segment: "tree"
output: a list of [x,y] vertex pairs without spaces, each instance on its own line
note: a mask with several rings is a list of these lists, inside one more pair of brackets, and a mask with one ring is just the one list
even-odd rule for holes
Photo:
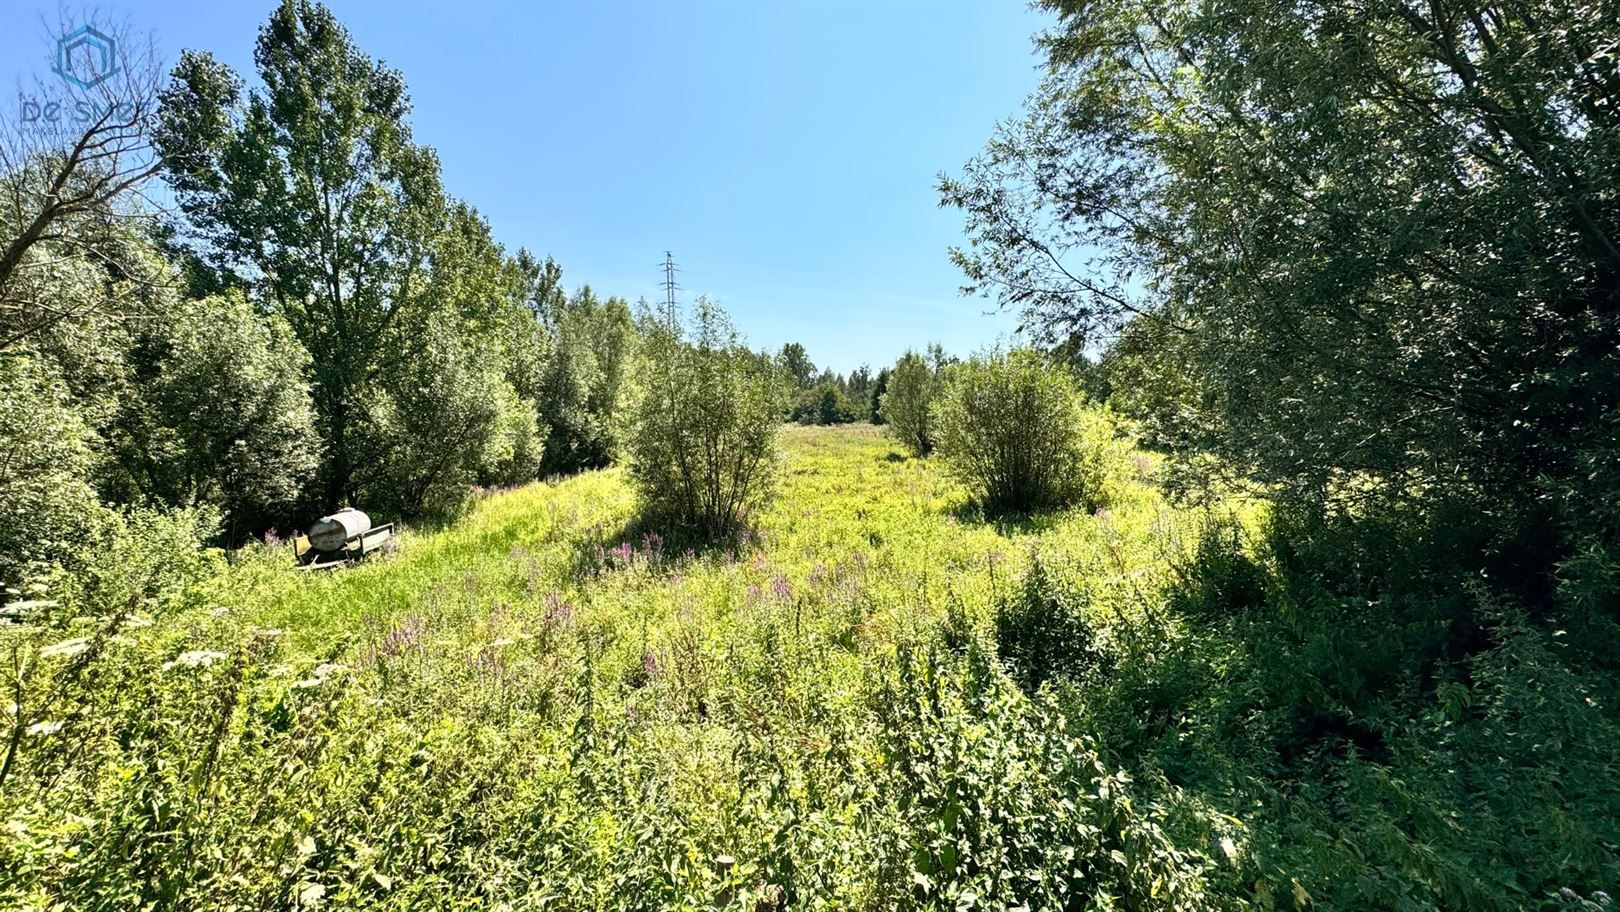
[[816,366],[810,361],[803,345],[797,342],[784,344],[780,352],[779,358],[783,368],[796,387],[802,389],[812,385],[816,376]]
[[491,360],[478,351],[451,318],[445,315],[424,327],[413,357],[391,364],[378,385],[366,391],[364,421],[357,424],[367,449],[380,457],[369,462],[361,479],[379,507],[405,516],[442,515],[456,511],[482,473],[497,466],[504,458],[502,435],[517,418],[502,409],[531,408],[510,392]]
[[932,427],[931,411],[936,390],[936,374],[923,357],[909,350],[898,361],[891,373],[881,401],[880,414],[883,422],[889,425],[892,435],[916,456],[926,455],[932,450],[935,440]]
[[629,436],[630,472],[646,514],[713,538],[737,532],[771,494],[778,456],[776,440],[786,384],[778,366],[757,357],[744,346],[721,308],[699,297],[689,328],[644,311],[641,322],[646,370],[640,395],[632,410],[633,433]]
[[1112,422],[1083,408],[1080,393],[1069,374],[1027,348],[1005,354],[992,353],[972,359],[953,370],[935,408],[939,455],[990,512],[1020,512],[1082,504],[1094,509],[1107,501],[1126,468],[1127,447],[1116,439]]
[[868,406],[869,419],[873,425],[882,425],[884,421],[881,411],[881,402],[887,391],[891,370],[885,366],[878,373],[873,383]]
[[551,428],[545,445],[544,472],[563,473],[605,466],[613,461],[619,446],[618,417],[626,390],[626,372],[635,344],[635,324],[627,303],[622,298],[599,299],[587,285],[561,304],[551,328],[554,339],[537,398],[541,420]]
[[[121,256],[123,223],[138,215],[129,200],[162,165],[152,145],[153,109],[161,74],[150,40],[141,41],[125,27],[101,21],[90,25],[111,39],[111,60],[94,63],[96,77],[84,88],[65,77],[40,84],[32,98],[18,95],[18,118],[0,118],[0,297],[0,352],[62,321],[84,317],[89,309],[111,303],[102,297],[66,302],[34,293],[22,279],[30,272],[46,271],[64,256],[80,257],[127,276],[139,275],[137,265]],[[71,67],[90,67],[89,59],[74,57]],[[73,31],[70,23],[62,22],[61,35]]]
[[409,340],[402,324],[425,325],[418,312],[433,306],[429,290],[435,241],[448,223],[436,158],[430,150],[414,144],[405,118],[410,106],[401,74],[360,53],[327,8],[304,0],[284,0],[261,31],[254,56],[264,88],[245,93],[240,77],[205,52],[186,51],[174,71],[172,85],[162,93],[157,141],[173,188],[204,257],[254,290],[271,308],[283,315],[309,353],[316,411],[328,454],[325,500],[328,507],[352,499],[367,455],[356,451],[356,427],[363,399]]
[[1206,444],[1294,495],[1318,500],[1367,489],[1526,505],[1559,491],[1581,516],[1595,504],[1586,479],[1611,457],[1620,369],[1620,207],[1620,84],[1610,64],[1613,6],[1534,2],[1509,9],[1482,4],[1161,4],[1052,0],[1059,24],[1041,40],[1051,68],[1022,120],[1006,125],[960,177],[942,181],[942,200],[965,211],[972,246],[953,253],[970,287],[1021,309],[1050,338],[1104,339],[1127,319],[1154,321],[1188,340],[1181,353],[1197,378]]
[[281,318],[260,316],[240,294],[172,304],[162,323],[144,334],[135,344],[135,388],[125,398],[114,443],[122,478],[120,499],[132,502],[150,498],[174,508],[204,502],[223,507],[229,528],[239,536],[290,518],[287,513],[314,472],[320,447],[305,377],[308,357]]
[[866,404],[871,398],[873,378],[869,365],[863,364],[850,372],[843,389],[850,400],[860,404],[863,418]]
[[78,551],[76,543],[91,527],[92,513],[100,509],[88,480],[94,456],[91,446],[91,432],[73,406],[64,386],[38,359],[14,352],[0,354],[0,505],[0,601],[15,601],[18,596],[38,594],[29,584],[37,584],[57,565]]

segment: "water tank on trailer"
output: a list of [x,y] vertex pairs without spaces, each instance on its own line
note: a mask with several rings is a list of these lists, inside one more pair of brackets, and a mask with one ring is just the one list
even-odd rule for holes
[[363,533],[372,528],[368,515],[352,508],[345,508],[327,516],[323,517],[311,526],[307,536],[311,547],[322,552],[332,552],[342,550],[350,539]]

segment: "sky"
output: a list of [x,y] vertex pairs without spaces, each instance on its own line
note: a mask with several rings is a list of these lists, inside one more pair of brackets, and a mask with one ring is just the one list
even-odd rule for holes
[[[402,71],[411,94],[414,139],[438,150],[446,190],[478,208],[502,244],[556,258],[570,287],[588,283],[600,293],[661,301],[664,252],[674,253],[684,302],[704,293],[724,306],[755,349],[800,341],[818,366],[845,372],[863,363],[876,368],[934,340],[963,355],[1014,332],[1016,319],[982,298],[964,298],[947,250],[963,242],[961,214],[938,208],[937,175],[955,171],[982,148],[998,121],[1013,115],[1040,78],[1031,40],[1050,20],[1014,2],[414,3],[331,1],[361,51]],[[219,2],[106,2],[84,7],[28,0],[0,2],[0,80],[9,87],[48,76],[58,22],[108,18],[154,40],[160,56],[171,63],[184,48],[206,49],[253,82],[252,46],[274,0]],[[17,93],[7,93],[0,116],[17,117]]]

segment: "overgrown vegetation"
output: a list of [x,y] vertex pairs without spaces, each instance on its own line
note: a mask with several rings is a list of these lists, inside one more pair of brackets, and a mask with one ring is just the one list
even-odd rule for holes
[[935,444],[932,409],[939,379],[937,366],[931,365],[915,352],[908,351],[896,364],[890,373],[879,406],[879,414],[892,433],[913,455],[923,456],[931,452]]
[[1082,504],[1094,510],[1112,498],[1129,446],[1117,438],[1114,423],[1106,414],[1084,406],[1074,381],[1060,368],[1046,363],[1039,354],[1025,348],[1008,353],[993,352],[954,366],[929,416],[940,456],[975,493],[984,508],[993,513],[1024,512]]
[[[801,344],[750,352],[723,312],[700,298],[689,320],[564,286],[557,263],[501,248],[478,213],[444,191],[435,154],[411,140],[403,76],[362,53],[324,6],[285,0],[259,34],[254,85],[202,51],[185,53],[157,104],[0,154],[0,907],[23,909],[1329,909],[1612,910],[1620,872],[1620,477],[1615,449],[1620,89],[1610,7],[1051,3],[1043,88],[941,195],[965,213],[970,244],[953,255],[972,286],[1020,309],[1040,345],[957,361],[936,345],[873,373],[819,370]],[[443,525],[406,532],[395,555],[329,574],[295,573],[275,531],[347,501]],[[184,215],[161,225],[131,194],[161,172]]]
[[647,311],[642,318],[646,371],[644,387],[633,409],[629,472],[648,518],[693,530],[711,539],[728,537],[742,530],[755,510],[769,497],[775,480],[778,456],[776,442],[784,385],[775,365],[744,347],[726,316],[717,306],[700,297],[688,329],[673,312],[659,317]]

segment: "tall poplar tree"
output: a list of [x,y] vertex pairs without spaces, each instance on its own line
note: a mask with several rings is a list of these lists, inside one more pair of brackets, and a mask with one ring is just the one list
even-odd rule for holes
[[181,207],[192,221],[192,238],[203,257],[230,278],[254,289],[261,301],[284,316],[312,358],[311,377],[319,425],[328,446],[324,496],[328,507],[353,498],[362,460],[356,432],[363,392],[404,349],[401,328],[429,303],[432,245],[448,219],[436,155],[413,142],[406,118],[410,106],[401,74],[362,54],[327,7],[304,0],[284,0],[261,30],[254,59],[263,88],[246,90],[240,76],[205,52],[186,51],[174,71],[172,85],[162,94],[156,140]]

